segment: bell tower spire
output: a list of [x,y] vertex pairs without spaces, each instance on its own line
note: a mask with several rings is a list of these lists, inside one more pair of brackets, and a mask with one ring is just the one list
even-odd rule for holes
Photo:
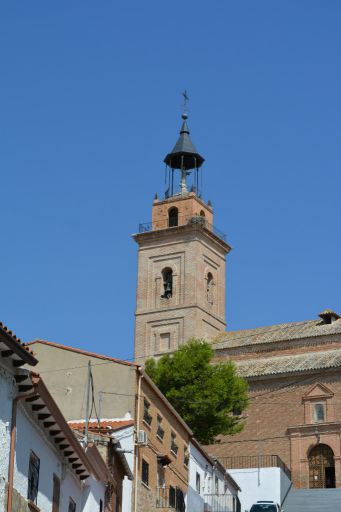
[[[173,149],[165,158],[167,182],[168,187],[163,200],[155,197],[152,208],[152,222],[139,225],[139,233],[132,235],[138,245],[138,268],[137,301],[135,317],[135,356],[137,361],[142,363],[145,358],[156,356],[173,351],[191,338],[211,339],[226,329],[225,314],[225,258],[230,249],[224,234],[213,226],[213,205],[204,201],[199,190],[199,175],[204,159],[197,150],[191,140],[187,122],[187,108],[185,104],[179,137]],[[192,185],[188,188],[188,177],[192,177]],[[185,102],[188,98],[186,93]]]
[[[199,171],[205,160],[198,152],[191,140],[190,133],[187,123],[188,116],[187,109],[187,104],[188,98],[186,90],[183,94],[184,98],[184,108],[182,116],[183,121],[180,131],[180,135],[174,147],[171,152],[167,154],[164,160],[166,167],[167,184],[168,186],[165,195],[167,197],[180,194],[180,195],[184,195],[188,193],[187,182],[187,177],[193,173],[193,183],[191,189],[199,196]],[[174,186],[174,175],[176,170],[180,170],[180,189],[175,193]]]

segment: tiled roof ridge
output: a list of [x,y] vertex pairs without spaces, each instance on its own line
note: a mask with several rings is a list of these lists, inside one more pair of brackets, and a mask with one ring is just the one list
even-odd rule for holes
[[[306,371],[323,368],[335,368],[341,366],[341,349],[335,349],[331,350],[319,351],[303,354],[298,354],[275,356],[246,360],[235,361],[239,373],[244,377],[250,377],[270,375],[278,375],[286,373],[292,373]],[[277,362],[278,367],[275,366]]]
[[111,361],[130,366],[138,367],[139,365],[135,363],[129,361],[123,360],[109,356],[104,355],[78,348],[46,340],[40,339],[36,339],[25,344],[28,345],[33,345],[37,343],[43,344],[49,346],[51,346],[62,349],[67,350],[84,355],[87,355],[99,359]]
[[[221,333],[210,343],[218,350],[221,348],[228,348],[230,343],[234,343],[240,340],[247,340],[258,335],[259,339],[251,343],[251,339],[249,344],[260,344],[267,343],[270,341],[274,342],[284,340],[286,332],[290,333],[295,332],[295,327],[296,329],[307,327],[322,329],[320,331],[316,330],[313,332],[296,332],[297,338],[322,336],[328,334],[327,329],[334,331],[336,330],[341,333],[341,320],[338,320],[330,324],[325,323],[319,319],[277,324],[249,329],[234,331],[226,331],[225,333]],[[276,339],[266,340],[265,337],[275,333],[280,333],[281,337]],[[296,337],[294,336],[290,335],[291,340]],[[335,332],[331,332],[332,335]]]

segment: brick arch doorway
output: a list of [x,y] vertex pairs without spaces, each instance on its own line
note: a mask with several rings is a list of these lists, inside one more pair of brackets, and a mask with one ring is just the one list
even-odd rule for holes
[[322,444],[318,444],[311,449],[308,456],[309,468],[309,488],[335,488],[335,471],[334,452],[328,445]]

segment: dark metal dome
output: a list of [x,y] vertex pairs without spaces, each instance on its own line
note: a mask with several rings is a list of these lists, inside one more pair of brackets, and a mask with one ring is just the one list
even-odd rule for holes
[[183,123],[180,132],[180,136],[173,149],[165,158],[164,161],[170,168],[175,169],[180,169],[189,170],[193,169],[198,168],[204,163],[204,159],[197,151],[191,140],[189,135],[190,133],[186,122],[187,118],[187,114],[182,114]]

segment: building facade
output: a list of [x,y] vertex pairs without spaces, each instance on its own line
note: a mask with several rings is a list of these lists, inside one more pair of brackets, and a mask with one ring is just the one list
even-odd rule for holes
[[[187,187],[187,178],[200,172],[203,159],[191,143],[185,115],[179,138],[175,147],[165,158],[169,179],[164,199],[155,198],[152,209],[152,223],[140,226],[139,233],[133,237],[138,244],[138,275],[135,340],[135,356],[138,363],[151,356],[157,357],[173,351],[193,337],[206,339],[212,342],[216,361],[232,360],[236,363],[239,374],[247,379],[250,392],[250,406],[242,413],[245,426],[243,432],[232,437],[221,437],[208,451],[228,466],[235,468],[237,462],[230,459],[231,454],[238,458],[240,469],[250,468],[250,458],[258,457],[260,467],[264,467],[262,460],[272,461],[279,460],[278,465],[290,469],[294,486],[304,488],[341,487],[341,434],[340,411],[341,319],[337,313],[327,310],[321,313],[319,319],[235,332],[225,331],[225,257],[230,249],[222,233],[214,228],[211,203],[204,203],[196,178],[191,188]],[[173,180],[180,173],[179,187],[174,189]]]

